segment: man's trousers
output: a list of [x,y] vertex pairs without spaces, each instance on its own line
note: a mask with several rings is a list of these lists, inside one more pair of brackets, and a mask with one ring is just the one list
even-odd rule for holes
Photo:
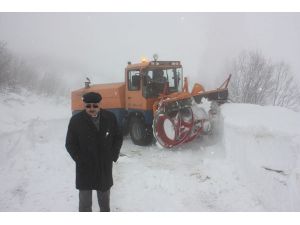
[[[91,212],[92,210],[92,190],[79,190],[79,212]],[[97,190],[97,194],[98,202],[100,209],[101,212],[109,212],[110,210],[110,188],[108,191],[104,192]]]

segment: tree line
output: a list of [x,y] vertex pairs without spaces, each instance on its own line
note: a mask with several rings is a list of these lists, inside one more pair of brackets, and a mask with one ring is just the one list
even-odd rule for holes
[[8,48],[6,42],[0,40],[0,91],[12,91],[16,92],[22,89],[26,89],[41,95],[49,96],[60,95],[68,95],[67,90],[64,85],[62,80],[60,78],[59,74],[54,73],[49,71],[45,71],[41,72],[24,60],[13,54]]

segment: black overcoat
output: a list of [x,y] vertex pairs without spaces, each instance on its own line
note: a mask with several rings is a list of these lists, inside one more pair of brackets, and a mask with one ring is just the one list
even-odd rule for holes
[[98,130],[85,110],[71,117],[69,124],[66,139],[66,148],[72,158],[76,163],[76,188],[80,190],[95,190],[106,191],[113,185],[112,168],[113,160],[115,163],[118,159],[123,140],[123,136],[122,133],[118,127],[116,119],[113,113],[101,108],[100,113],[99,132]]

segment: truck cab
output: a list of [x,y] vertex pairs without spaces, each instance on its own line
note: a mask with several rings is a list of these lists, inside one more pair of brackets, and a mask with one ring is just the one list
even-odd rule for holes
[[145,145],[150,143],[152,139],[153,107],[153,106],[165,92],[168,94],[180,92],[182,91],[183,75],[182,67],[179,61],[143,61],[137,64],[132,64],[129,62],[125,70],[125,81],[126,85],[125,90],[125,103],[127,114],[126,123],[128,132],[130,132],[131,138],[135,144],[141,145]]

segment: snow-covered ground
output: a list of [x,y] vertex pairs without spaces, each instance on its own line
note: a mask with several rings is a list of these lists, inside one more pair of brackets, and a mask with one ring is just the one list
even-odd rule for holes
[[[283,108],[241,104],[226,104],[221,107],[221,122],[218,135],[214,139],[207,137],[201,137],[193,142],[172,150],[162,149],[154,145],[147,147],[141,147],[133,145],[130,139],[126,137],[121,151],[122,155],[114,166],[114,185],[111,191],[111,211],[300,211],[300,114]],[[75,171],[74,164],[64,147],[66,131],[70,116],[70,105],[67,99],[49,99],[24,93],[22,95],[10,94],[0,94],[0,211],[78,211],[78,192],[75,188]],[[93,211],[99,210],[94,192],[93,201]]]

